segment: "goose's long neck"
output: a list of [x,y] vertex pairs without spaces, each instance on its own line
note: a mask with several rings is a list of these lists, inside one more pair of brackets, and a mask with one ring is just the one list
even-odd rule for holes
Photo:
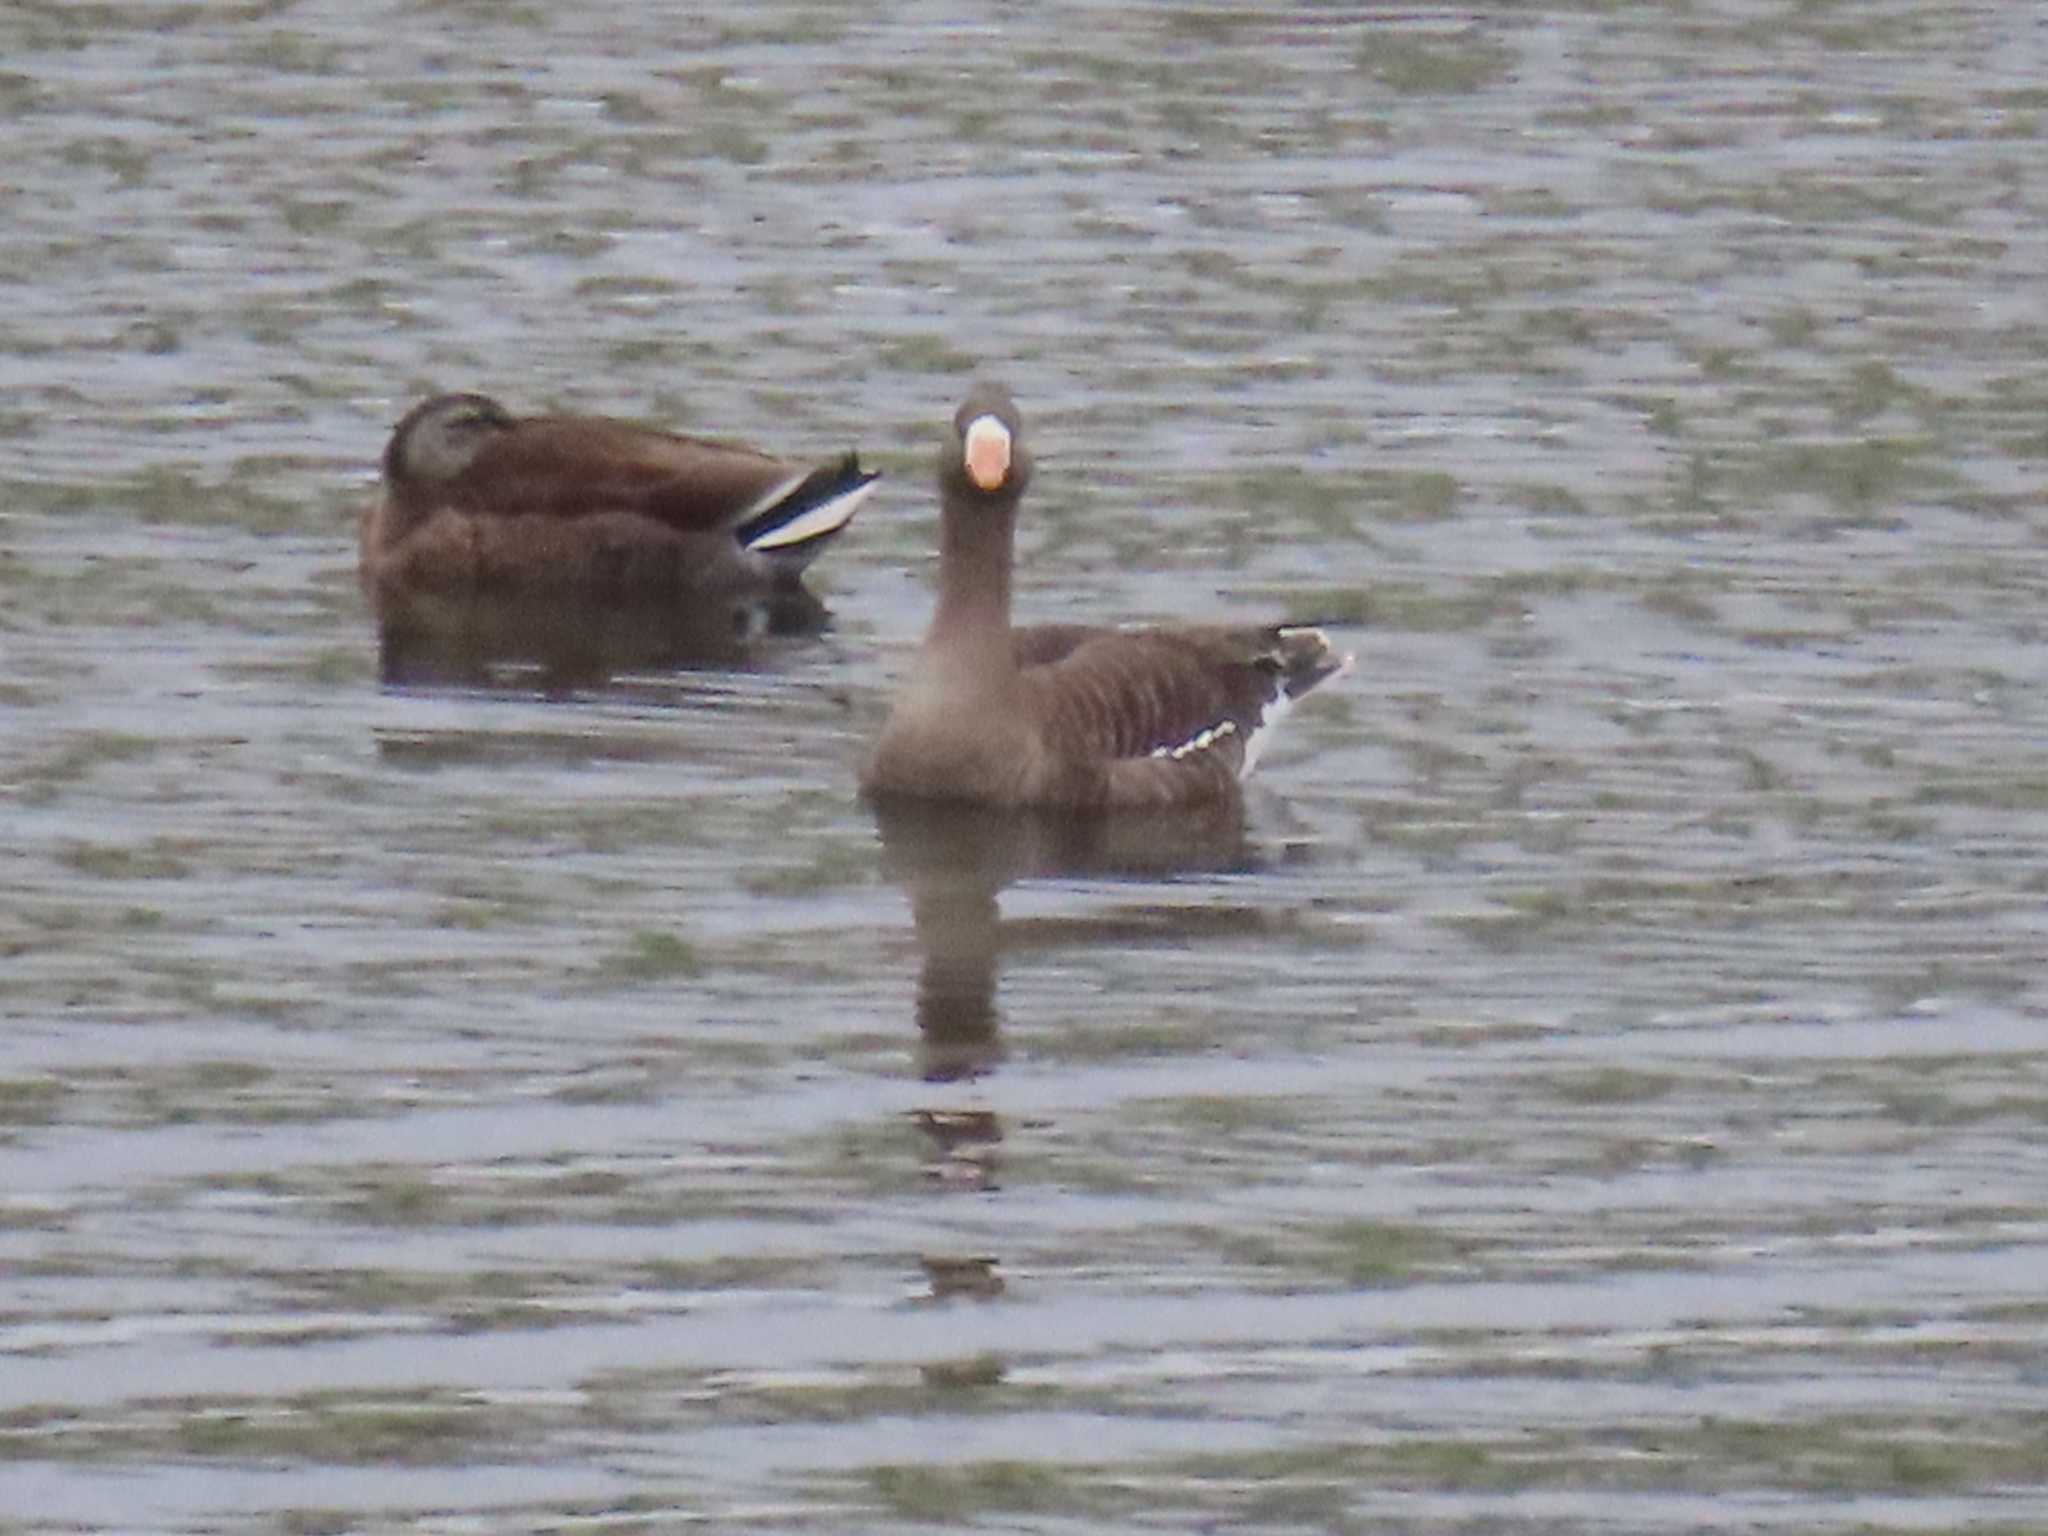
[[1016,505],[963,505],[959,497],[949,495],[943,509],[938,604],[926,641],[927,657],[941,658],[949,669],[969,669],[991,683],[1013,670],[1010,646],[1011,587]]

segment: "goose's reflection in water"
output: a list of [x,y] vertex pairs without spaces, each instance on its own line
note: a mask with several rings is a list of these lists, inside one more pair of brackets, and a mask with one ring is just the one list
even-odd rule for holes
[[1029,878],[1075,877],[1156,880],[1183,874],[1245,870],[1252,861],[1239,807],[1150,814],[1077,815],[1070,812],[1017,812],[932,802],[877,801],[873,806],[889,871],[909,894],[921,963],[915,1011],[926,1081],[952,1081],[985,1073],[1002,1055],[996,981],[1003,949],[1023,943],[1103,943],[1215,930],[1218,914],[1206,907],[1177,914],[1154,901],[1135,911],[1126,906],[1094,917],[1005,926],[999,921],[998,894],[1010,883]]
[[372,594],[378,624],[380,681],[387,687],[456,687],[561,693],[603,687],[622,674],[744,666],[770,638],[816,636],[829,626],[828,610],[811,592],[794,585],[763,593],[706,595],[661,601],[584,600],[560,593],[434,593],[383,590]]

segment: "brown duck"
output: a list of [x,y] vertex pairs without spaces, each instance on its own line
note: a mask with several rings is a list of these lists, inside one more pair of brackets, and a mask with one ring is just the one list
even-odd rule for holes
[[910,678],[897,700],[861,778],[869,796],[964,801],[1002,807],[1135,808],[1234,802],[1271,730],[1295,699],[1352,665],[1313,627],[1181,627],[1126,631],[1070,624],[1012,629],[1010,615],[1015,518],[1031,470],[1017,409],[1006,389],[982,383],[959,409],[940,461],[941,543],[938,606]]
[[610,418],[571,415],[515,416],[486,395],[445,393],[417,404],[398,424],[384,452],[382,497],[360,519],[362,576],[374,588],[404,590],[552,588],[592,595],[646,597],[788,585],[850,519],[879,476],[862,470],[854,453],[813,468],[788,463],[744,446],[679,435]]

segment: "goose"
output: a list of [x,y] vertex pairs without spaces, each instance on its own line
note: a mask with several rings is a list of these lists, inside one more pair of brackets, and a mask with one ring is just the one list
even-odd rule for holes
[[968,802],[1002,808],[1050,807],[1092,811],[1241,803],[1241,786],[1280,719],[1299,698],[1353,665],[1320,630],[1307,626],[1235,627],[1216,625],[1123,629],[1067,624],[1016,628],[1010,623],[1015,523],[1032,468],[1018,409],[1007,388],[982,382],[959,407],[940,458],[940,565],[936,611],[912,669],[860,774],[868,797]]

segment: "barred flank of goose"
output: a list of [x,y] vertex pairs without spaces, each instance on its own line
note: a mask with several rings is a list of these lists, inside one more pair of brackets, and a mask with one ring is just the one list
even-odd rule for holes
[[446,393],[421,402],[400,420],[384,452],[382,498],[364,512],[360,530],[361,573],[373,588],[395,590],[567,589],[598,596],[644,597],[788,586],[855,514],[877,480],[851,453],[816,468],[793,464],[746,446],[675,434],[605,417],[566,415],[517,417],[486,395]]
[[1278,722],[1295,700],[1353,664],[1314,628],[1195,626],[1126,631],[1075,625],[1011,628],[1010,599],[1016,513],[1032,471],[1015,402],[1001,386],[981,384],[959,409],[940,461],[941,561],[937,609],[915,667],[862,774],[869,795],[1087,809],[1159,807],[1234,800]]

